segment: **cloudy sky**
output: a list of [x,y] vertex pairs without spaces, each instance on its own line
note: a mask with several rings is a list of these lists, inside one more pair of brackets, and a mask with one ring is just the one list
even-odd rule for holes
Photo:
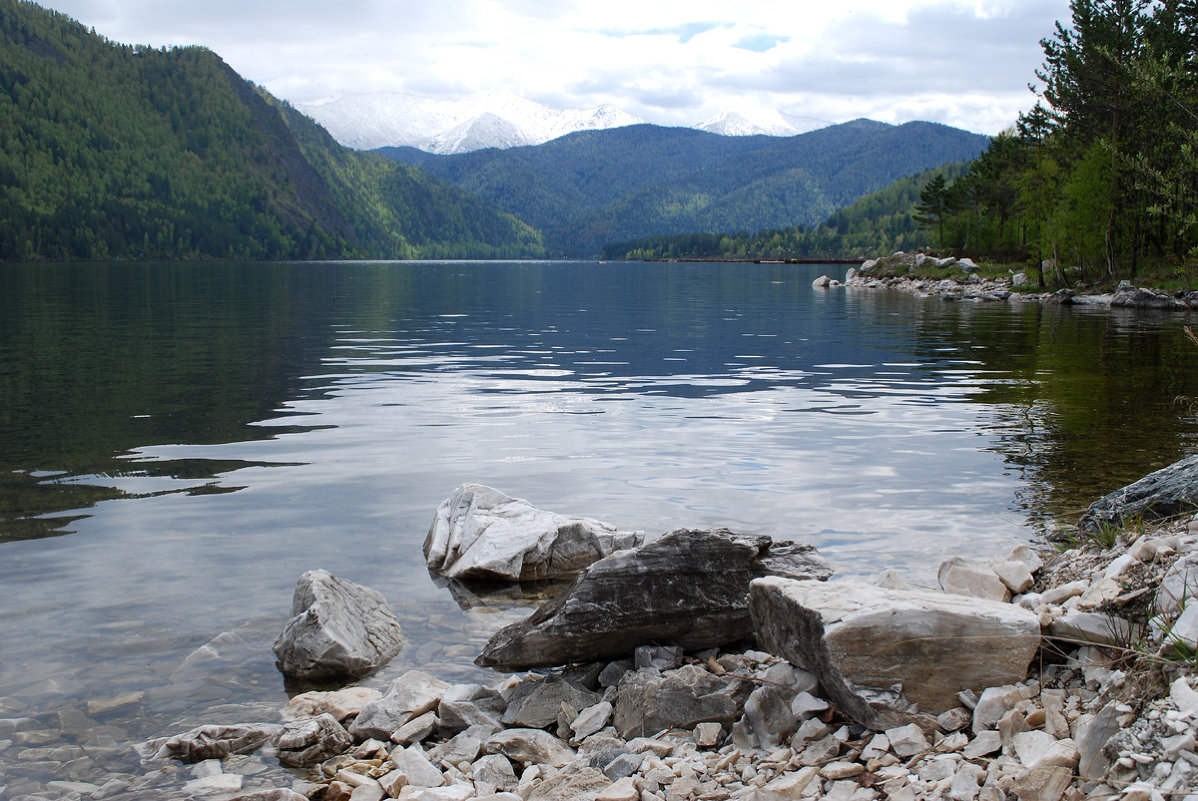
[[1035,101],[1028,87],[1043,59],[1039,40],[1051,35],[1055,21],[1069,19],[1068,0],[562,0],[76,0],[44,0],[46,4],[120,42],[152,45],[199,44],[212,48],[245,77],[296,103],[352,92],[400,91],[444,99],[505,90],[561,108],[586,108],[608,102],[658,124],[691,125],[722,111],[765,107],[836,123],[863,116],[893,124],[921,118],[991,135],[1008,126]]

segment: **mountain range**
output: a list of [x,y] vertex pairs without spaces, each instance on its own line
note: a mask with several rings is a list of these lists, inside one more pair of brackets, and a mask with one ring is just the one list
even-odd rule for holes
[[639,125],[572,133],[534,147],[491,149],[441,156],[413,148],[381,148],[378,152],[438,176],[542,230],[547,252],[565,256],[592,256],[606,244],[652,235],[748,231],[816,224],[844,206],[899,179],[945,163],[974,159],[988,146],[989,138],[935,123],[915,122],[897,126],[861,119],[791,137],[719,135],[694,129]]
[[[327,129],[340,144],[353,148],[410,147],[440,155],[458,154],[488,148],[502,149],[543,143],[577,131],[609,129],[647,123],[642,118],[611,105],[579,110],[554,108],[507,93],[479,95],[459,100],[434,99],[408,93],[381,92],[340,95],[316,102],[295,104],[296,108]],[[761,135],[792,136],[830,125],[827,121],[768,110],[724,111],[694,126],[698,129],[729,136]]]

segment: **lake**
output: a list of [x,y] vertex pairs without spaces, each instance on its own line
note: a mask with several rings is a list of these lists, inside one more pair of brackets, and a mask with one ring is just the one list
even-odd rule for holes
[[995,557],[1070,522],[1098,496],[1197,450],[1198,415],[1177,396],[1198,397],[1198,349],[1182,335],[1188,315],[1015,304],[949,303],[886,291],[811,288],[820,272],[841,278],[845,269],[810,265],[577,263],[0,264],[0,719],[32,718],[15,743],[0,721],[0,787],[26,792],[52,778],[95,776],[137,765],[127,751],[90,746],[175,733],[198,721],[274,720],[288,694],[269,649],[288,613],[295,581],[304,570],[321,568],[381,591],[395,608],[410,642],[393,664],[366,682],[379,687],[413,665],[452,681],[489,675],[470,664],[490,632],[530,611],[520,591],[465,610],[426,572],[420,548],[437,504],[463,482],[484,483],[553,511],[588,516],[655,536],[678,527],[720,527],[816,544],[841,576],[870,576],[894,566],[917,585],[934,586],[936,566],[948,555]]

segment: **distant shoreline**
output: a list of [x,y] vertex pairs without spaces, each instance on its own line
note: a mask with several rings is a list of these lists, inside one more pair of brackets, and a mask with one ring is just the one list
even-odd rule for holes
[[859,258],[794,258],[776,259],[736,257],[723,258],[709,257],[698,257],[690,258],[674,257],[672,258],[649,258],[641,260],[647,263],[687,263],[691,262],[708,263],[740,263],[773,264],[861,264],[866,260]]

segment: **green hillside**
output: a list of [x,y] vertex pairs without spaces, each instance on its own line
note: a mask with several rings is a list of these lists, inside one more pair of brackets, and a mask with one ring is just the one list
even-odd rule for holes
[[407,163],[416,164],[520,217],[545,232],[547,249],[567,255],[593,255],[606,243],[653,235],[688,234],[698,231],[747,231],[816,224],[836,210],[907,175],[949,162],[973,159],[985,149],[988,138],[940,125],[922,122],[893,126],[864,119],[793,137],[727,137],[696,130],[645,125],[572,134],[539,146],[437,157],[408,148],[386,148],[379,151]]
[[112,43],[61,14],[23,0],[0,0],[0,259],[213,258],[258,259],[364,257],[368,258],[537,256],[543,253],[538,231],[420,170],[340,147],[318,126],[239,77],[218,56],[200,47],[158,49]]
[[753,232],[652,236],[606,245],[601,254],[606,259],[688,258],[866,258],[899,250],[910,250],[932,246],[933,235],[917,221],[916,207],[926,186],[938,175],[951,182],[967,173],[969,162],[955,162],[900,179],[883,189],[865,196],[832,214],[818,226],[797,226]]

